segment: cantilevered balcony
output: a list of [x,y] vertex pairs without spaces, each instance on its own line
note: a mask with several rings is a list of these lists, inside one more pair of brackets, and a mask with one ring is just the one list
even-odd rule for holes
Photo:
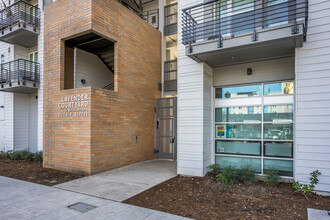
[[190,57],[198,62],[205,62],[213,67],[264,59],[294,55],[296,47],[301,47],[306,36],[307,28],[307,14],[308,0],[233,0],[229,1],[225,0],[212,0],[207,2],[183,9],[182,20],[182,43],[186,45],[186,54]]
[[38,41],[38,36],[40,32],[40,12],[39,8],[28,3],[24,1],[18,1],[0,12],[0,40],[8,43],[20,45],[26,47],[31,47],[37,45]]
[[39,63],[34,62],[22,59],[18,59],[13,61],[6,63],[0,65],[0,91],[7,92],[19,93],[23,93],[28,94],[37,92],[39,87],[40,77],[40,67]]

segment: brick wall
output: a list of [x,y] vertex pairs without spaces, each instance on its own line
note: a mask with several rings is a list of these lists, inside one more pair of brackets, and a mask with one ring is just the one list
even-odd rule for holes
[[[156,144],[156,115],[154,110],[156,103],[156,99],[161,96],[157,85],[161,80],[161,34],[155,29],[120,4],[115,0],[59,0],[45,8],[44,84],[44,166],[77,173],[91,174],[121,166],[149,159],[154,158],[153,152]],[[92,87],[64,90],[64,40],[92,31],[115,42],[115,92]],[[57,117],[61,111],[58,107],[62,97],[86,93],[88,99],[87,116],[77,117]]]

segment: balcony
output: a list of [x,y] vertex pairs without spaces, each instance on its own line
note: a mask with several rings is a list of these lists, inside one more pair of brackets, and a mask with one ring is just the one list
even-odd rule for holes
[[0,91],[4,92],[8,92],[21,93],[29,94],[37,92],[39,87],[40,77],[40,67],[39,63],[34,62],[22,59],[20,59],[5,63],[0,65]]
[[295,47],[302,47],[306,36],[307,26],[307,14],[308,0],[270,0],[266,1],[258,0],[238,0],[234,1],[220,0],[213,0],[207,2],[183,9],[182,20],[182,42],[186,47],[186,55],[199,62],[205,62],[213,67],[245,62],[256,60],[267,59],[275,57],[290,56],[295,55]]
[[177,91],[177,60],[171,60],[169,61],[165,61],[164,70],[164,92],[172,92]]
[[158,29],[159,27],[159,10],[157,9],[153,10],[152,10],[144,12],[142,15],[143,20],[144,20],[149,24],[153,26],[154,28]]
[[0,40],[8,43],[15,44],[26,47],[30,47],[34,46],[38,44],[38,36],[40,32],[40,12],[39,8],[28,3],[24,1],[18,1],[10,6],[6,9],[0,12],[0,20],[1,18],[0,27],[1,32],[0,35]]
[[178,8],[177,3],[175,3],[165,6],[164,11],[165,12],[164,17],[165,15],[164,22],[164,35],[166,36],[174,34],[177,34],[177,30],[178,12]]

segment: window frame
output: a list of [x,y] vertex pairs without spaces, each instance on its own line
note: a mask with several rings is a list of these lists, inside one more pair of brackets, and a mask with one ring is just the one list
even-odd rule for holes
[[[264,175],[264,160],[270,159],[273,160],[289,160],[294,162],[294,151],[295,129],[295,124],[294,120],[295,116],[295,103],[294,99],[295,91],[295,81],[291,79],[284,79],[286,80],[266,82],[251,84],[252,83],[246,84],[236,85],[216,87],[213,88],[213,93],[214,97],[213,101],[213,134],[214,146],[213,150],[216,162],[216,157],[223,156],[240,157],[257,158],[261,160],[261,173],[256,175]],[[235,122],[216,122],[216,108],[229,108],[232,107],[261,107],[261,122],[236,122],[236,124],[255,124],[261,124],[261,138],[259,139],[220,138],[216,138],[216,125],[235,124]],[[293,105],[292,123],[283,123],[286,124],[292,124],[293,128],[293,135],[292,140],[272,139],[264,139],[264,124],[272,124],[274,122],[264,121],[264,106],[280,106],[283,105]],[[255,141],[260,142],[261,148],[261,156],[224,153],[217,153],[216,148],[217,141]],[[245,97],[223,98],[216,98],[216,89],[221,88],[236,87],[248,85],[258,85],[261,84],[262,88],[262,92],[260,96]],[[292,157],[278,156],[269,156],[265,155],[265,144],[270,142],[279,142],[292,143],[291,153]],[[264,95],[264,84],[278,83],[276,82],[293,82],[293,94],[270,95],[270,96]],[[293,178],[294,174],[294,169],[293,172],[293,176],[281,176],[287,178]],[[251,99],[255,103],[249,104]]]

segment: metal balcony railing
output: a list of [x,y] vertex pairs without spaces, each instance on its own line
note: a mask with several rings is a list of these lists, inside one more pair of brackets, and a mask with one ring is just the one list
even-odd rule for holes
[[27,81],[40,82],[40,64],[36,62],[34,62],[27,60],[22,59],[18,59],[13,61],[1,64],[0,65],[0,83],[2,84],[15,82],[22,81]]
[[153,10],[152,10],[144,12],[142,15],[143,20],[144,20],[149,24],[153,26],[154,28],[158,29],[159,27],[159,10],[157,9]]
[[3,32],[4,29],[8,28],[10,29],[15,25],[26,27],[26,25],[28,25],[33,26],[35,30],[40,27],[40,12],[39,8],[21,0],[13,4],[5,9],[0,11],[0,30]]
[[[248,32],[255,32],[256,30],[269,28],[287,24],[294,24],[295,29],[297,22],[305,22],[305,28],[304,32],[306,33],[307,18],[308,10],[308,0],[233,0],[229,1],[225,0],[212,0],[207,2],[190,7],[182,10],[182,44],[188,44],[201,41],[219,38],[233,37],[236,35]],[[293,35],[296,30],[292,28]]]
[[177,60],[172,60],[168,61],[165,61],[164,66],[164,91],[166,92],[173,91],[177,91]]

